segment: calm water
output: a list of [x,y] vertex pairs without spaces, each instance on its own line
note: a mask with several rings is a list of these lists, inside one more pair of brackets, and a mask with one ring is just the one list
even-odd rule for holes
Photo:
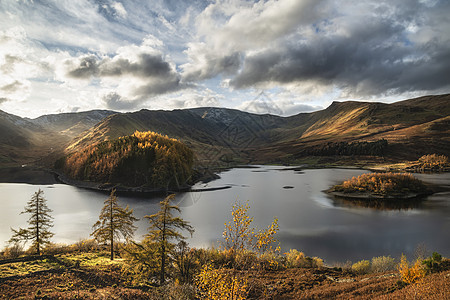
[[[193,238],[189,240],[190,245],[207,247],[219,244],[225,221],[229,221],[231,206],[235,201],[249,201],[250,213],[254,218],[254,225],[260,228],[268,226],[274,217],[278,217],[280,229],[278,236],[283,252],[295,247],[309,255],[324,258],[327,263],[354,261],[375,256],[388,255],[398,257],[403,252],[412,258],[417,248],[436,251],[448,257],[450,253],[450,241],[447,236],[450,229],[450,192],[443,192],[428,197],[426,201],[414,208],[383,210],[353,206],[333,199],[322,191],[344,180],[363,173],[365,171],[352,169],[332,169],[306,170],[302,172],[283,170],[279,167],[262,166],[258,168],[242,169],[234,169],[220,174],[221,178],[207,184],[198,184],[197,188],[210,187],[232,186],[228,189],[204,192],[185,193],[177,195],[176,201],[182,210],[182,217],[190,222],[196,230]],[[64,243],[71,243],[88,237],[102,207],[107,195],[65,185],[53,185],[43,186],[23,184],[5,184],[0,184],[0,241],[6,241],[11,237],[10,227],[17,228],[26,226],[27,215],[19,215],[32,194],[39,188],[43,189],[49,207],[53,210],[55,235],[52,241]],[[157,211],[160,198],[146,199],[120,196],[119,200],[123,205],[128,204],[139,218]],[[420,179],[450,188],[450,174],[419,174]],[[148,227],[145,219],[138,222],[139,228],[135,237],[140,240]]]

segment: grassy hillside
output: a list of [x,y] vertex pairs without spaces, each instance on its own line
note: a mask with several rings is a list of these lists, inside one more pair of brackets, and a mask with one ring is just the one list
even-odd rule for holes
[[[374,143],[386,140],[388,145],[381,155],[391,161],[413,160],[425,154],[435,153],[450,156],[450,95],[429,96],[406,100],[390,104],[352,101],[334,102],[324,110],[287,117],[253,114],[231,109],[219,108],[201,108],[167,111],[157,111],[143,110],[131,113],[116,113],[109,111],[96,111],[45,116],[32,120],[0,113],[0,165],[18,165],[40,161],[44,157],[48,157],[45,161],[49,166],[63,150],[67,154],[81,150],[89,145],[131,134],[136,130],[143,131],[153,131],[176,138],[190,147],[195,153],[196,165],[200,167],[221,166],[229,166],[248,163],[276,163],[295,162],[310,156],[322,156],[323,149],[339,144]],[[357,155],[368,155],[375,159],[374,154],[369,151]],[[346,154],[336,153],[331,156],[341,156]]]

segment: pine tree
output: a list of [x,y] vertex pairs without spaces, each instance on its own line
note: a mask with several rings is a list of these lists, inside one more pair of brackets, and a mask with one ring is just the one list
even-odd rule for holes
[[181,212],[178,206],[170,204],[170,201],[174,199],[175,195],[173,194],[168,196],[162,201],[160,203],[160,211],[155,214],[144,217],[149,220],[150,224],[149,232],[146,236],[146,242],[154,243],[158,246],[159,258],[158,256],[160,271],[159,269],[160,283],[162,286],[165,282],[166,270],[166,266],[168,265],[171,258],[170,254],[176,244],[170,241],[180,241],[186,239],[183,235],[177,231],[179,229],[188,231],[192,235],[194,231],[193,227],[188,224],[188,222],[179,217],[174,217],[172,213],[173,210]]
[[31,215],[28,221],[29,227],[25,229],[21,228],[18,230],[10,229],[13,231],[13,235],[9,241],[9,243],[17,243],[21,241],[32,241],[32,247],[36,249],[36,254],[41,255],[41,246],[50,242],[50,238],[55,234],[50,231],[50,229],[53,225],[53,217],[49,214],[53,211],[46,205],[47,200],[42,196],[44,192],[40,188],[31,198],[27,203],[25,210],[21,214],[27,213]]
[[91,234],[98,242],[110,242],[110,259],[114,260],[114,241],[118,240],[122,237],[127,240],[132,237],[137,227],[134,224],[138,219],[133,216],[133,210],[128,208],[128,204],[125,209],[117,204],[118,200],[115,194],[115,189],[113,189],[109,197],[104,202],[104,206],[100,212],[99,219],[93,226],[94,231]]

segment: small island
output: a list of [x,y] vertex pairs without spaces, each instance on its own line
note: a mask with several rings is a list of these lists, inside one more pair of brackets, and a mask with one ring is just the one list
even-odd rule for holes
[[342,184],[336,185],[329,190],[328,191],[330,194],[348,199],[367,200],[409,200],[418,199],[432,193],[430,189],[426,187],[424,183],[409,173],[367,173],[343,182]]

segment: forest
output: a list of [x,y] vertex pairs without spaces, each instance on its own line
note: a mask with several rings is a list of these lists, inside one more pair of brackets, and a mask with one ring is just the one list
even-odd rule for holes
[[92,182],[118,184],[131,187],[144,187],[159,188],[180,187],[184,185],[191,179],[194,156],[193,152],[184,143],[152,131],[142,132],[136,130],[134,134],[116,139],[104,141],[97,144],[88,146],[57,161],[55,167],[73,179]]
[[347,142],[329,142],[323,145],[307,150],[306,151],[305,155],[322,156],[334,156],[338,155],[343,156],[360,155],[383,156],[385,155],[388,145],[388,140],[383,139],[372,142],[364,141],[358,141],[349,143]]

